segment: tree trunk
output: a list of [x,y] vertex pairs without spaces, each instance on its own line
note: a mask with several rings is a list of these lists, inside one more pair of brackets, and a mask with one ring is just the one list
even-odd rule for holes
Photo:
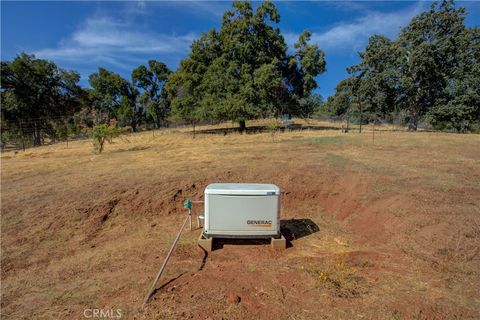
[[36,120],[34,123],[33,144],[35,146],[40,146],[41,144],[41,134],[40,125]]
[[419,87],[415,96],[415,98],[412,104],[411,105],[410,114],[410,118],[408,128],[409,131],[417,131],[418,123],[421,107],[421,105],[422,89],[423,88]]
[[20,125],[20,130],[22,142],[22,148],[24,152],[25,150],[25,136],[22,128],[20,124],[19,127]]
[[357,102],[359,103],[360,115],[360,120],[359,133],[363,132],[362,131],[362,106],[360,100]]
[[195,123],[192,123],[193,129],[193,139],[195,139]]
[[347,112],[346,123],[346,128],[345,133],[348,133],[349,131],[349,112]]
[[418,126],[419,114],[419,109],[420,111],[419,105],[420,104],[416,101],[414,106],[411,108],[410,113],[410,118],[408,126],[408,130],[411,131],[416,131]]
[[105,138],[101,138],[100,140],[99,153],[99,154],[102,153],[105,141]]
[[243,131],[244,133],[246,129],[246,125],[245,120],[241,120],[240,122],[239,120],[239,132],[243,133]]
[[375,137],[375,119],[374,117],[373,124],[372,137],[372,141],[374,145]]
[[393,122],[393,127],[395,132],[397,129],[397,122],[399,122],[398,119],[399,118],[398,115],[396,104],[394,106],[394,118],[392,122]]

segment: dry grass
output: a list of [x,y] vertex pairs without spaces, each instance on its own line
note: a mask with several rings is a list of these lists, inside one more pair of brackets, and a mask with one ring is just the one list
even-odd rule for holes
[[[341,124],[296,120],[310,129],[278,132],[273,143],[270,131],[252,134],[224,133],[232,124],[201,127],[193,140],[188,127],[133,134],[117,139],[100,155],[94,155],[89,140],[52,145],[16,153],[8,152],[1,155],[2,314],[3,318],[81,318],[85,307],[122,308],[126,317],[207,318],[263,318],[308,319],[322,313],[328,318],[422,318],[474,318],[480,315],[480,301],[478,297],[480,229],[480,137],[476,135],[394,131],[389,127],[377,127],[373,143],[371,127],[366,125],[362,134],[340,132]],[[227,246],[210,254],[202,268],[203,253],[194,244],[198,232],[184,234],[162,284],[173,281],[158,292],[145,314],[139,315],[137,309],[175,234],[184,213],[181,207],[185,198],[201,198],[205,185],[216,181],[277,183],[283,190],[282,215],[285,220],[310,221],[319,228],[312,233],[291,223],[295,235],[291,248],[282,253],[271,253],[266,246]],[[232,306],[225,302],[230,289],[242,295],[242,303]],[[264,125],[263,121],[254,121],[247,126]],[[309,272],[298,269],[303,264]]]

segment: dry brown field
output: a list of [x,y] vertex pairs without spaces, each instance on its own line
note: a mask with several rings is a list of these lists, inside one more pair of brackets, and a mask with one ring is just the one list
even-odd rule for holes
[[[303,127],[274,134],[263,132],[239,134],[215,125],[200,127],[194,140],[188,127],[127,135],[106,146],[104,153],[95,156],[89,140],[66,143],[1,154],[1,319],[83,319],[85,309],[92,308],[120,310],[124,319],[480,319],[480,135],[396,131],[384,126],[377,128],[373,142],[372,127],[367,126],[362,134],[341,132],[337,123],[295,120]],[[274,252],[266,242],[217,241],[213,252],[207,255],[195,242],[201,230],[185,230],[155,293],[143,312],[138,310],[186,214],[183,204],[184,199],[202,200],[205,186],[214,182],[250,182],[278,184],[282,191],[282,231],[289,241],[287,250]],[[250,121],[249,127],[263,124]]]

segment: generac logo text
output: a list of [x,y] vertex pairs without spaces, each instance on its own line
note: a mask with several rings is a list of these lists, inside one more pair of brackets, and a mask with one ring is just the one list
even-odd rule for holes
[[263,226],[268,225],[272,225],[272,220],[247,220],[247,224],[250,225],[261,225]]

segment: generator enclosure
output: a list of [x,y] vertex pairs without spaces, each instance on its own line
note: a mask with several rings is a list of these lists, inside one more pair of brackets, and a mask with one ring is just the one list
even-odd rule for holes
[[270,184],[232,183],[215,183],[207,186],[205,190],[204,224],[203,233],[205,237],[236,238],[263,238],[276,237],[280,236],[280,190],[276,185]]

